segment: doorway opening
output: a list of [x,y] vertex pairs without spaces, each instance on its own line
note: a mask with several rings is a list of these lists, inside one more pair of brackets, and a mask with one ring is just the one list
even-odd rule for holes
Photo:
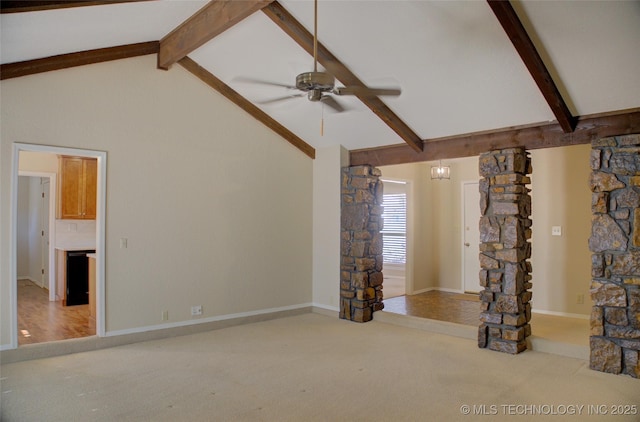
[[[385,311],[423,318],[451,322],[464,325],[475,326],[479,325],[480,303],[478,294],[480,289],[478,276],[480,269],[479,258],[479,231],[478,222],[480,218],[479,202],[480,198],[478,181],[464,181],[460,183],[461,199],[460,207],[461,223],[461,272],[462,277],[460,289],[428,289],[418,294],[395,298],[385,303]],[[385,283],[387,282],[385,273]]]
[[[11,272],[11,348],[29,344],[83,337],[94,335],[105,336],[104,307],[105,300],[104,285],[106,170],[106,152],[28,144],[15,143],[13,149],[11,215],[11,248],[10,252]],[[60,256],[60,229],[68,220],[55,219],[58,202],[58,156],[82,157],[95,160],[97,169],[96,194],[96,218],[87,224],[89,235],[93,238],[95,286],[95,320],[90,321],[88,305],[66,307],[63,302],[66,286],[59,272],[65,261],[55,258]],[[77,229],[75,222],[67,226]]]

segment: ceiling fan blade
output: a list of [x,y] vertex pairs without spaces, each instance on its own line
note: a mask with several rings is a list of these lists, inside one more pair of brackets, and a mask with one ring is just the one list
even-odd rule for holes
[[329,95],[323,95],[321,99],[322,102],[333,109],[333,110],[337,112],[341,112],[345,111],[345,109],[336,99]]
[[306,95],[305,93],[301,93],[297,94],[293,94],[275,98],[267,100],[261,101],[253,101],[257,104],[264,105],[271,104],[279,102],[297,98],[302,97]]
[[240,76],[232,78],[232,81],[238,82],[258,84],[265,85],[283,87],[289,89],[297,89],[296,87],[291,85],[275,82],[246,77]]
[[401,89],[397,88],[372,88],[361,86],[351,86],[349,87],[338,87],[333,90],[333,93],[337,95],[346,95],[369,96],[399,96],[401,93]]

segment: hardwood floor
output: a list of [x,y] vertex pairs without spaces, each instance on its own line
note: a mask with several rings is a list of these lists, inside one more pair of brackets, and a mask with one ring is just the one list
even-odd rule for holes
[[[480,303],[477,294],[464,294],[436,291],[430,291],[422,294],[394,297],[382,300],[385,306],[384,311],[398,314],[451,322],[477,327],[479,325]],[[590,323],[588,318],[577,318],[562,316],[549,315],[533,312],[531,323],[533,336],[556,342],[572,344],[589,347]]]
[[480,306],[478,295],[453,293],[435,290],[415,295],[409,295],[389,298],[383,300],[385,311],[394,313],[457,323],[461,324],[477,326],[479,324]]
[[63,306],[61,302],[49,302],[48,297],[48,291],[41,288],[29,280],[19,280],[17,293],[18,299],[18,346],[23,345],[75,338],[91,336],[96,334],[95,328],[89,325],[89,305]]

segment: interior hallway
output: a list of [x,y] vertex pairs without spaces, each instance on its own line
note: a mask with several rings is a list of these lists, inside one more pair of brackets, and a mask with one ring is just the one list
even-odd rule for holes
[[91,336],[96,334],[95,327],[89,324],[89,305],[63,306],[61,301],[50,302],[48,297],[49,291],[28,280],[18,280],[18,346],[24,345]]

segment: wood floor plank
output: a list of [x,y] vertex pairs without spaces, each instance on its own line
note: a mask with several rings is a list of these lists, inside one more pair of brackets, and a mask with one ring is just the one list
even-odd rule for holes
[[478,299],[478,295],[462,294],[438,291],[430,291],[420,294],[395,297],[383,301],[385,311],[394,313],[457,323],[467,325],[479,325],[480,305]]
[[48,297],[48,291],[27,280],[18,280],[18,346],[23,345],[91,336],[96,334],[95,329],[89,322],[89,305],[63,306],[61,302],[49,302]]

